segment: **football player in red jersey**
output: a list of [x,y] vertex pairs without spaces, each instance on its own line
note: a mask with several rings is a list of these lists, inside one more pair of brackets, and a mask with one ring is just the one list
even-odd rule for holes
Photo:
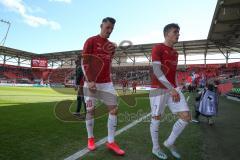
[[163,31],[165,40],[164,43],[156,44],[152,49],[152,64],[153,70],[152,81],[150,95],[151,113],[152,117],[151,121],[150,130],[153,146],[152,153],[161,159],[167,159],[167,155],[162,151],[159,145],[158,137],[158,133],[160,122],[161,117],[167,104],[173,114],[177,114],[179,118],[175,123],[173,127],[172,131],[169,137],[165,140],[163,144],[166,148],[170,150],[171,154],[176,158],[182,158],[178,152],[175,147],[174,143],[177,138],[182,132],[187,125],[191,118],[188,106],[184,96],[179,88],[178,88],[176,80],[176,72],[178,60],[178,55],[177,51],[173,48],[174,44],[178,42],[180,28],[176,23],[172,23],[165,26]]
[[128,87],[128,81],[125,77],[122,81],[122,86],[123,94],[126,94]]
[[135,93],[136,93],[137,81],[135,79],[132,83],[132,90],[133,88],[132,94]]
[[108,137],[106,145],[107,148],[113,151],[118,155],[124,155],[125,153],[117,144],[114,139],[117,123],[117,113],[118,109],[117,102],[117,95],[115,90],[110,76],[112,59],[114,55],[116,46],[111,42],[108,39],[114,28],[115,22],[115,18],[107,17],[102,20],[102,22],[100,26],[101,30],[100,34],[89,38],[85,42],[82,54],[83,58],[82,66],[85,77],[84,88],[84,94],[85,100],[87,107],[86,121],[86,125],[88,136],[88,150],[95,150],[96,146],[95,146],[93,130],[94,124],[94,107],[97,99],[103,101],[108,108],[109,112],[108,121]]

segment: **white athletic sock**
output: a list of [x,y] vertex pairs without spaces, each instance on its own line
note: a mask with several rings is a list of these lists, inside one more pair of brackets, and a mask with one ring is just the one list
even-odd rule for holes
[[109,114],[108,121],[108,142],[110,143],[114,142],[114,138],[117,125],[117,116],[115,115]]
[[153,146],[153,150],[159,150],[160,148],[158,139],[159,135],[158,136],[159,132],[158,134],[159,129],[160,121],[161,120],[157,120],[153,118],[151,119],[150,130],[151,135]]
[[172,131],[170,135],[166,141],[166,142],[168,146],[173,145],[176,139],[182,132],[187,125],[189,123],[181,119],[177,120],[179,121],[176,121],[173,127]]
[[94,123],[94,119],[93,118],[91,119],[87,119],[86,122],[86,126],[87,130],[88,138],[94,137],[93,134]]

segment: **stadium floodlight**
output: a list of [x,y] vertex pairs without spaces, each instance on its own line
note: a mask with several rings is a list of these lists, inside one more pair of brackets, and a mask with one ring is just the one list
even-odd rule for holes
[[0,46],[4,46],[6,40],[8,35],[9,30],[11,26],[11,23],[8,21],[6,21],[2,19],[1,18],[0,22],[5,24],[9,26],[8,27],[6,33],[0,43]]

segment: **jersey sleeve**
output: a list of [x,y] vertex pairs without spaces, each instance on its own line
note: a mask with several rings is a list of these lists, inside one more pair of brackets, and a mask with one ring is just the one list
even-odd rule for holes
[[84,44],[83,51],[83,53],[81,54],[85,55],[92,54],[93,50],[93,39],[89,38],[89,40],[88,38]]
[[82,68],[84,75],[86,79],[86,81],[87,81],[91,82],[95,80],[93,73],[92,75],[93,67],[93,46],[94,48],[93,43],[93,39],[89,38],[85,43],[83,48],[82,55]]
[[155,45],[154,47],[153,45],[152,52],[152,59],[153,63],[155,61],[161,62],[162,58],[161,60],[161,47],[159,45]]
[[103,68],[104,63],[99,57],[94,54],[94,39],[90,38],[85,42],[82,54],[83,61],[82,62],[82,70],[84,74],[85,78],[86,81],[91,82],[96,82],[96,81],[98,78],[100,73]]

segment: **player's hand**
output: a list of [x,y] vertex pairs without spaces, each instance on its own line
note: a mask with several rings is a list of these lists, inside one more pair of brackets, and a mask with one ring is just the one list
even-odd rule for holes
[[95,92],[96,90],[96,86],[95,82],[88,82],[88,87],[91,92]]
[[180,96],[178,92],[177,92],[175,88],[170,91],[170,95],[172,96],[173,102],[179,102],[180,100]]

